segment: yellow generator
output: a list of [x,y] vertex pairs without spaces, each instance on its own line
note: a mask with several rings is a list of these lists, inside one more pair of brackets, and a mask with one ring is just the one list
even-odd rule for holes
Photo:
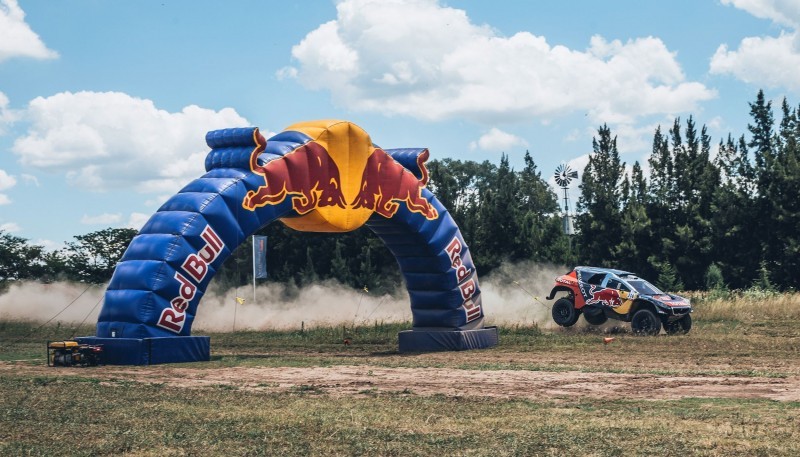
[[47,345],[48,359],[48,366],[79,366],[83,367],[90,366],[95,366],[101,364],[103,348],[99,345],[95,345],[81,344],[77,341],[71,340],[65,341],[48,341]]

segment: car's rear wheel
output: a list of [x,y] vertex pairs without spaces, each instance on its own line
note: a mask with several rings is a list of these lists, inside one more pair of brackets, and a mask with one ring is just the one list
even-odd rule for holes
[[584,318],[589,324],[594,325],[601,325],[605,323],[608,319],[608,318],[602,310],[596,310],[591,313],[584,311],[583,314]]
[[681,333],[686,334],[691,330],[692,326],[692,320],[691,315],[688,314],[677,320],[670,322],[665,322],[664,325],[665,331],[669,334],[676,334]]
[[649,309],[641,309],[635,312],[631,320],[631,327],[634,334],[641,335],[659,335],[662,326],[662,322],[654,312]]
[[575,308],[573,302],[566,298],[559,298],[554,304],[551,310],[553,319],[558,326],[569,327],[575,324],[579,317],[579,313]]

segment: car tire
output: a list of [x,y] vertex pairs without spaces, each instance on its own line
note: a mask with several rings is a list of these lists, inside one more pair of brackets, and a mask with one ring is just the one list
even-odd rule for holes
[[605,323],[609,319],[602,310],[600,310],[592,314],[583,311],[584,320],[591,325],[597,326]]
[[678,321],[674,321],[670,322],[666,320],[663,322],[663,326],[665,331],[668,335],[673,335],[678,333],[681,331],[681,327],[679,322]]
[[579,312],[575,308],[573,302],[566,298],[559,298],[554,304],[551,310],[553,319],[558,326],[569,327],[575,324],[579,317]]
[[658,316],[654,312],[649,309],[641,309],[635,312],[631,320],[631,327],[634,334],[645,336],[645,335],[650,336],[658,335],[661,331],[662,323]]
[[676,322],[678,322],[683,333],[686,334],[691,330],[692,326],[692,319],[690,314],[686,314],[683,318]]
[[673,335],[678,333],[687,334],[691,330],[692,324],[692,320],[691,315],[688,314],[677,320],[670,322],[664,322],[664,328],[667,334]]

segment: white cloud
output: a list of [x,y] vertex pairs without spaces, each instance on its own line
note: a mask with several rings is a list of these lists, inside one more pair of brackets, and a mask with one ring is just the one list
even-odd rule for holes
[[37,177],[33,175],[27,174],[21,174],[20,176],[25,183],[27,184],[31,184],[39,188],[40,184]]
[[[174,195],[174,192],[171,192],[162,194],[158,195],[155,195],[151,198],[147,199],[144,203],[145,206],[152,207],[159,207],[163,204],[170,198]],[[265,135],[265,138],[269,138],[269,137]]]
[[53,252],[62,249],[67,246],[62,242],[56,242],[51,240],[45,239],[39,239],[35,241],[34,240],[33,244],[38,246],[42,246],[46,252]]
[[783,33],[778,37],[747,37],[742,40],[737,50],[729,50],[725,44],[719,46],[711,60],[710,69],[711,74],[729,74],[742,81],[756,85],[765,85],[769,87],[783,87],[791,90],[800,91],[800,80],[797,76],[797,72],[800,67],[800,48],[796,45],[800,36],[797,31],[792,33]]
[[103,213],[103,214],[91,216],[85,214],[81,219],[81,223],[87,225],[115,225],[119,223],[122,219],[122,215],[118,213],[116,214],[107,213]]
[[[617,144],[619,153],[624,156],[632,153],[641,152],[651,152],[654,134],[658,126],[661,125],[663,130],[664,126],[671,126],[675,117],[664,118],[664,122],[660,123],[656,122],[645,125],[637,126],[629,124],[619,124],[612,129],[612,135],[617,136]],[[629,161],[627,157],[622,157],[622,160]],[[597,129],[592,133],[597,136]]]
[[152,101],[117,92],[64,92],[46,98],[38,97],[29,103],[26,115],[31,124],[26,135],[16,140],[12,148],[23,164],[53,173],[63,173],[71,184],[95,190],[104,190],[110,188],[131,188],[142,193],[173,193],[187,182],[203,174],[205,157],[208,151],[205,141],[206,131],[223,128],[248,126],[249,122],[229,107],[216,111],[191,105],[174,114],[157,108]]
[[476,141],[471,142],[469,146],[472,149],[480,149],[485,151],[504,152],[508,152],[509,149],[519,146],[524,147],[528,145],[527,141],[515,135],[508,133],[496,128],[491,128],[488,132],[483,135]]
[[[4,169],[0,169],[0,191],[3,191],[11,188],[15,186],[17,182],[15,178],[7,173]],[[10,204],[11,202],[10,198],[6,194],[0,193],[0,206]]]
[[15,121],[17,117],[17,113],[9,108],[9,100],[7,96],[2,92],[0,92],[0,135],[5,134],[5,127]]
[[276,77],[277,75],[278,80],[283,80],[287,79],[296,78],[298,73],[296,68],[289,66],[279,69],[276,73]]
[[4,223],[0,224],[0,231],[6,233],[13,233],[21,231],[21,227],[17,224],[13,222],[6,222],[8,223]]
[[758,18],[764,19],[768,19],[778,24],[790,27],[796,29],[800,28],[800,3],[796,0],[721,0],[722,5],[730,5],[743,10]]
[[712,130],[722,131],[726,129],[724,129],[725,123],[724,119],[720,116],[715,116],[704,123],[708,128]]
[[47,59],[59,57],[57,53],[47,48],[40,38],[29,26],[25,21],[25,13],[19,6],[16,0],[0,0],[0,62],[15,57],[29,57],[39,59]]
[[797,70],[800,65],[800,3],[795,0],[722,0],[723,5],[730,5],[743,10],[758,18],[768,19],[781,26],[785,26],[789,30],[781,30],[779,37],[747,37],[741,40],[738,49],[732,50],[725,44],[720,45],[710,60],[710,74],[731,75],[740,80],[754,85],[788,89],[800,92],[800,81],[797,77]]
[[0,191],[9,189],[15,186],[17,182],[15,178],[7,173],[4,169],[0,169]]
[[320,25],[291,50],[298,66],[280,71],[282,78],[293,75],[308,88],[329,90],[334,101],[351,109],[404,115],[433,120],[462,117],[488,122],[528,120],[532,117],[546,118],[577,111],[589,114],[594,122],[630,122],[639,116],[696,110],[699,102],[715,97],[717,93],[698,82],[687,81],[674,53],[669,51],[660,39],[652,37],[638,38],[624,43],[595,36],[585,51],[550,45],[545,38],[528,32],[502,37],[489,27],[474,25],[463,10],[441,6],[437,0],[346,0],[337,4],[337,20]]
[[126,225],[127,228],[131,228],[137,230],[141,230],[145,223],[149,220],[152,215],[151,214],[137,213],[131,213],[129,217],[128,221]]

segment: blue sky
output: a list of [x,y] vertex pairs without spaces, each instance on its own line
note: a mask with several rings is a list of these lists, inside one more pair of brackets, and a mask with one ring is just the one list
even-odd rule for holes
[[140,227],[167,198],[203,172],[206,130],[252,125],[273,133],[297,121],[326,118],[346,119],[362,126],[382,148],[428,146],[433,157],[499,162],[501,152],[508,154],[513,167],[520,168],[527,149],[547,178],[561,161],[582,170],[597,127],[606,122],[617,136],[623,160],[646,162],[655,127],[692,114],[698,124],[706,124],[714,140],[747,132],[749,103],[760,88],[777,104],[785,95],[795,107],[800,101],[800,2],[796,0],[679,0],[671,2],[614,1],[344,0],[318,0],[301,2],[174,0],[125,2],[0,0],[0,229],[54,249],[76,236],[109,227]]

